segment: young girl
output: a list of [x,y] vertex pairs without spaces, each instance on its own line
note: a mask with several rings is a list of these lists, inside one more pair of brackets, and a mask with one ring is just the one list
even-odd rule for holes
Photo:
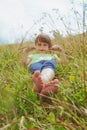
[[[23,66],[27,66],[28,70],[33,74],[32,78],[34,85],[34,90],[37,95],[39,95],[39,97],[43,95],[49,95],[51,93],[57,93],[58,89],[56,85],[58,84],[58,79],[54,79],[55,77],[55,68],[58,62],[59,63],[64,63],[66,61],[66,57],[64,52],[60,47],[56,45],[52,46],[50,37],[46,35],[41,34],[36,37],[35,43],[35,47],[30,49],[30,48],[28,48],[25,52],[24,56],[23,57],[22,64]],[[59,51],[60,55],[60,59],[56,54],[52,53],[55,51]],[[31,50],[34,49],[35,51],[34,53],[30,53],[30,50]]]

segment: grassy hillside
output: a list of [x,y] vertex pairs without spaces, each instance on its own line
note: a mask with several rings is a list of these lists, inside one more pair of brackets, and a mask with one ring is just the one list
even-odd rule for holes
[[50,97],[50,98],[52,102],[51,104],[41,104],[39,100],[36,97],[33,91],[33,85],[31,79],[31,74],[24,68],[20,65],[20,63],[22,55],[24,49],[22,49],[29,45],[27,44],[23,44],[20,46],[19,44],[11,45],[5,45],[0,46],[0,126],[1,130],[37,130],[35,129],[44,130],[87,130],[87,71],[87,38],[79,35],[74,37],[70,36],[66,38],[55,37],[55,39],[53,39],[53,44],[57,43],[66,50],[65,51],[65,52],[67,56],[67,63],[62,65],[58,65],[56,68],[56,76],[59,80],[59,85],[58,83],[59,92],[54,96],[56,97]]

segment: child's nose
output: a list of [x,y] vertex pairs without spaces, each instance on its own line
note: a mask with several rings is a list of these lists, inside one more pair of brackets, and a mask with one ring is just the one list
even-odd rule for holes
[[39,47],[42,49],[43,47],[44,46]]

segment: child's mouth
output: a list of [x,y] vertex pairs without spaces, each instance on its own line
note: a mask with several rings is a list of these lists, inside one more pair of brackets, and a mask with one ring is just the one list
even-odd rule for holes
[[40,50],[40,52],[44,52],[44,50]]

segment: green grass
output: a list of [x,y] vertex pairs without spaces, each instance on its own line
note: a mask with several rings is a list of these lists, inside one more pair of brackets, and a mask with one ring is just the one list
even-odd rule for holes
[[27,130],[29,128],[36,128],[44,130],[87,130],[87,113],[85,113],[85,108],[87,111],[87,86],[84,86],[84,81],[86,81],[83,74],[84,66],[87,66],[87,62],[86,59],[87,57],[84,57],[85,63],[85,65],[83,65],[83,55],[81,49],[82,44],[81,46],[79,43],[79,47],[75,42],[73,45],[65,44],[63,43],[67,57],[68,60],[66,64],[56,66],[56,76],[59,80],[58,88],[59,90],[58,94],[54,96],[49,97],[49,99],[53,102],[50,104],[41,104],[34,93],[33,89],[33,85],[31,79],[31,74],[24,68],[20,65],[22,50],[21,53],[18,49],[18,45],[8,45],[0,46],[0,128],[3,128],[7,130],[21,130],[21,127],[23,127]]

